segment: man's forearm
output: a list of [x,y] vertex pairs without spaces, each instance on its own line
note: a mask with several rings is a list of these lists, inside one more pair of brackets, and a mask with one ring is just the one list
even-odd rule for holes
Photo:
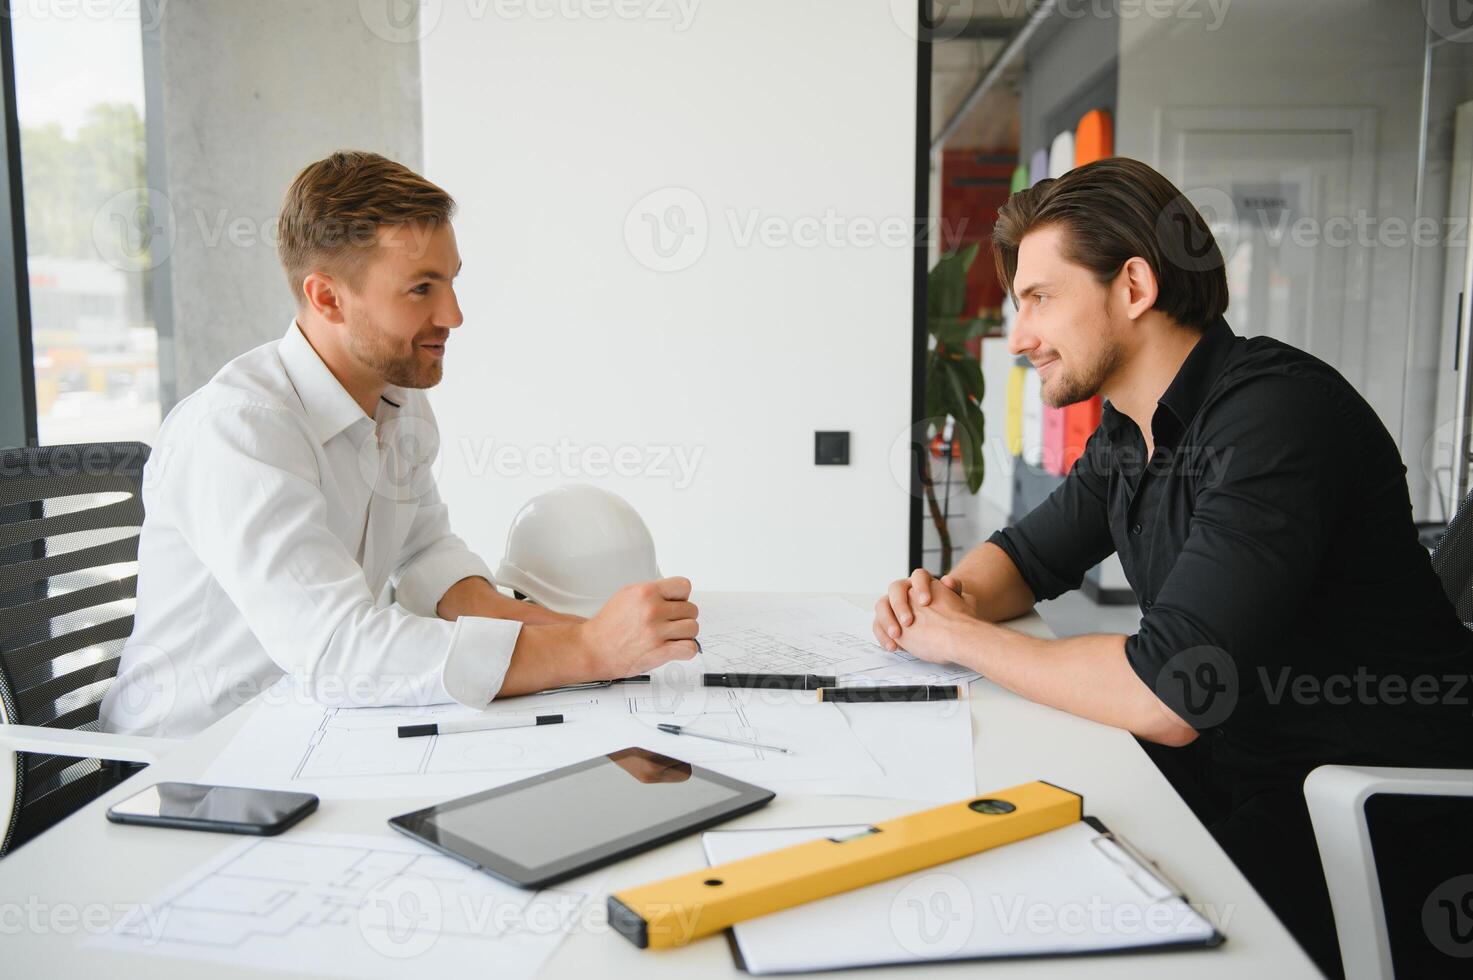
[[1057,640],[1042,640],[985,621],[964,624],[965,636],[960,639],[960,662],[979,671],[987,678],[1028,699],[1128,731],[1150,741],[1173,746],[1188,744],[1197,734],[1163,704],[1132,670],[1125,654],[1125,636],[1112,634],[1093,634]]
[[996,623],[1019,617],[1030,611],[1035,603],[1032,591],[1009,556],[999,547],[989,542],[984,542],[965,556],[955,567],[950,574],[962,584],[962,591],[973,597],[978,617],[986,621]]
[[582,618],[552,611],[528,602],[516,600],[502,594],[483,578],[471,577],[461,580],[448,589],[437,605],[436,612],[443,619],[454,620],[464,616],[478,616],[488,618],[519,621],[529,625],[544,625],[571,624],[582,622]]

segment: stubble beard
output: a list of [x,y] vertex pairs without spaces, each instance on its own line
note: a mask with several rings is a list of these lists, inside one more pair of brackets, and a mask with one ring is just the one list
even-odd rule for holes
[[407,389],[427,389],[439,383],[443,374],[443,364],[438,358],[425,365],[421,359],[417,343],[411,347],[407,354],[364,313],[356,312],[350,316],[350,328],[348,332],[348,350],[358,361],[376,373],[388,384]]

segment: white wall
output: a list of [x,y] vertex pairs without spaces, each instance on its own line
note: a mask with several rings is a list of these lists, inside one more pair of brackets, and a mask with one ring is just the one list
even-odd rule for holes
[[[914,194],[915,39],[892,17],[891,4],[825,0],[674,0],[632,7],[672,17],[621,19],[606,7],[445,3],[421,42],[426,173],[459,199],[458,235],[465,266],[458,288],[467,321],[450,342],[446,379],[433,395],[445,440],[441,484],[459,532],[495,563],[511,516],[534,493],[566,482],[589,481],[621,493],[642,513],[655,535],[662,572],[689,575],[698,588],[874,590],[906,568],[908,485],[891,473],[890,446],[905,432],[910,406],[912,257],[908,241],[875,245],[876,225],[909,234]],[[677,218],[675,205],[706,232],[685,238],[678,271],[658,271],[645,216]],[[813,466],[815,429],[852,431],[850,467]],[[588,477],[599,451],[624,448],[643,475]],[[693,480],[653,472],[664,446],[697,462]],[[769,242],[740,240],[753,219],[773,222]],[[791,241],[811,233],[837,242],[806,247]],[[530,11],[585,13],[535,19]],[[518,473],[527,464],[557,472]]]

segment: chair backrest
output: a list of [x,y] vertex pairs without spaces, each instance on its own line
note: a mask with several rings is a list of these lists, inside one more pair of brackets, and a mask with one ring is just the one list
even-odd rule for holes
[[[100,703],[117,672],[121,649],[132,630],[136,594],[139,530],[144,516],[140,483],[150,448],[140,443],[109,443],[0,450],[0,722],[96,731]],[[99,760],[16,753],[18,806],[13,807],[9,826],[0,828],[0,854],[35,835],[116,783],[116,770]]]
[[1460,505],[1432,554],[1432,564],[1460,620],[1473,630],[1473,508],[1470,504],[1473,494]]

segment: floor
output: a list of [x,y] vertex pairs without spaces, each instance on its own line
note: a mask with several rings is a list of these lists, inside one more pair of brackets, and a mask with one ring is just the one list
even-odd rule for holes
[[[1097,604],[1082,592],[1076,591],[1039,605],[1038,611],[1053,632],[1060,637],[1100,632],[1132,635],[1138,627],[1141,612],[1135,604],[1106,606]],[[993,531],[1007,524],[1006,515],[980,497],[966,494],[952,496],[947,507],[947,519],[953,542],[953,563],[958,562],[965,553],[985,540]],[[924,547],[925,566],[934,572],[939,567],[940,553],[939,540],[928,512],[923,511]]]

